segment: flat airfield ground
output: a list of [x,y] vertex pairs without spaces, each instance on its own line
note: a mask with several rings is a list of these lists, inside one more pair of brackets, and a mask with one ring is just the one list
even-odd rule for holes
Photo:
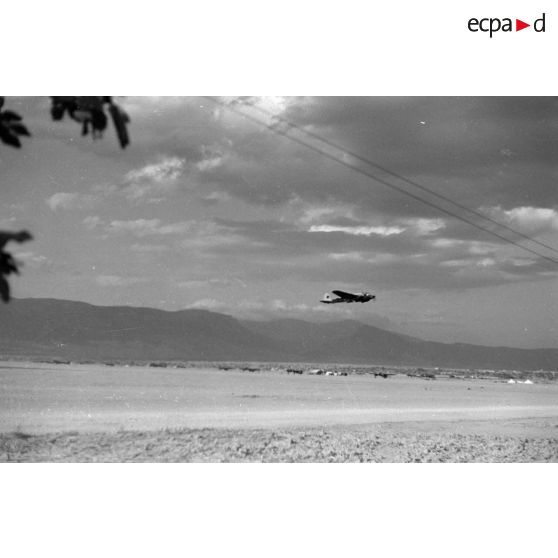
[[291,375],[278,371],[221,370],[214,368],[155,368],[151,367],[2,362],[0,366],[0,461],[118,461],[286,461],[290,462],[421,461],[517,461],[558,461],[558,383],[508,384],[502,381],[450,378],[431,380],[397,375],[385,379],[369,375],[329,376]]

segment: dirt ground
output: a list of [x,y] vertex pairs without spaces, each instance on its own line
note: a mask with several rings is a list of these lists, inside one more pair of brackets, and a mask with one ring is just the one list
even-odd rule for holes
[[254,372],[193,368],[180,369],[91,365],[64,365],[0,362],[0,461],[127,462],[131,461],[226,462],[246,461],[265,462],[558,462],[558,383],[510,384],[499,381],[464,379],[428,380],[397,375],[386,379],[369,376],[295,376],[275,371]]

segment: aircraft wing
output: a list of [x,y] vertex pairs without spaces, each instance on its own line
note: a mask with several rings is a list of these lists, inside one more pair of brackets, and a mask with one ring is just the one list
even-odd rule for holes
[[359,299],[358,298],[358,296],[352,293],[348,293],[343,291],[335,290],[334,289],[333,293],[338,296],[344,299],[353,300]]
[[334,303],[341,302],[343,301],[339,298],[334,299],[327,293],[326,293],[320,302],[328,304],[332,304]]

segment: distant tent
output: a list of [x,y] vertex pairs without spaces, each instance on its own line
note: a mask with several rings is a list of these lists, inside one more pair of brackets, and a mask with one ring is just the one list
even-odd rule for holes
[[517,382],[513,379],[509,379],[507,383],[510,384],[514,384]]
[[528,384],[532,384],[534,383],[530,380],[528,379],[523,383]]

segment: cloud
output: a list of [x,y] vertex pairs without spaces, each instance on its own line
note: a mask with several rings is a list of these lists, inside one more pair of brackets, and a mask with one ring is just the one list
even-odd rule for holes
[[455,268],[462,268],[471,266],[482,267],[491,267],[495,266],[497,262],[495,258],[490,258],[480,258],[458,259],[454,259],[442,261],[439,265],[442,267]]
[[84,217],[83,223],[88,230],[93,230],[97,228],[103,224],[105,222],[98,216],[89,216],[85,218]]
[[184,233],[190,229],[192,223],[186,221],[167,224],[162,224],[161,219],[137,219],[135,220],[115,220],[110,222],[106,227],[107,232],[114,233],[130,233],[138,237],[154,235],[168,235]]
[[95,206],[99,200],[97,196],[86,194],[62,192],[58,192],[45,200],[47,204],[53,212],[61,209],[69,210],[70,209],[89,209]]
[[304,225],[312,223],[315,224],[323,224],[324,218],[330,221],[340,219],[355,220],[355,208],[347,204],[337,203],[332,203],[324,205],[319,205],[309,204],[305,202],[296,195],[288,202],[293,211],[302,213],[296,221]]
[[[346,209],[344,211],[345,215],[337,217],[337,224],[329,224],[311,225],[308,232],[340,232],[356,236],[370,236],[375,235],[383,237],[387,237],[395,235],[399,235],[407,231],[411,231],[414,235],[423,236],[429,235],[446,227],[444,219],[416,218],[398,220],[389,225],[379,225],[347,224],[351,222],[356,223],[353,216],[349,216]],[[334,209],[316,208],[313,210],[308,210],[301,220],[303,222],[309,219],[320,219],[333,213]]]
[[327,216],[331,216],[331,214],[335,212],[335,209],[330,207],[310,207],[304,211],[304,213],[300,219],[300,222],[304,223],[308,223],[313,222],[317,220],[321,220],[322,217]]
[[155,163],[146,165],[140,168],[127,172],[123,179],[125,196],[131,201],[137,202],[156,203],[163,200],[163,198],[176,189],[178,180],[183,174],[185,163],[185,159],[174,157],[166,157]]
[[345,252],[341,253],[331,253],[327,256],[330,258],[337,261],[356,261],[358,262],[365,261],[363,254],[359,252]]
[[180,244],[183,248],[201,250],[207,255],[209,250],[226,252],[230,253],[231,247],[236,246],[245,256],[247,252],[257,246],[264,246],[264,243],[255,240],[251,240],[242,235],[235,232],[234,228],[222,223],[217,223],[213,221],[191,221],[188,233],[183,239]]
[[170,250],[169,246],[165,245],[136,244],[132,244],[130,248],[134,252],[146,254],[153,253],[160,253],[165,252]]
[[[356,262],[372,264],[388,264],[403,259],[403,256],[399,256],[395,254],[384,253],[380,254],[366,255],[360,252],[347,252],[343,253],[329,253],[327,257],[335,261],[339,261]],[[408,260],[408,257],[404,258]]]
[[403,222],[417,234],[422,236],[423,235],[429,235],[442,229],[446,227],[444,219],[439,218],[435,219],[421,218],[416,218],[414,219],[408,219]]
[[35,269],[41,268],[45,266],[49,266],[53,263],[50,259],[43,255],[37,254],[31,251],[25,251],[19,252],[16,247],[14,254],[16,260],[23,262],[23,264]]
[[[313,317],[328,317],[331,312],[325,305],[319,304],[311,305],[303,303],[289,303],[282,299],[260,300],[220,301],[214,298],[203,298],[192,303],[189,307],[233,314],[237,317],[244,319],[270,319],[279,317],[286,318],[291,318],[306,319]],[[338,319],[340,314],[350,317],[351,313],[348,309],[337,309],[336,316]]]
[[482,267],[491,267],[495,265],[497,261],[493,258],[481,258],[483,259],[479,259],[476,263],[477,266]]
[[[542,140],[541,117],[557,103],[551,99],[419,98],[340,97],[300,98],[279,99],[268,98],[248,100],[287,117],[326,139],[372,159],[385,167],[473,208],[485,205],[507,204],[525,189],[525,181],[529,176],[532,204],[545,207],[544,201],[554,197],[555,184],[549,184],[547,168],[553,164],[554,156]],[[287,202],[295,197],[315,205],[350,204],[392,218],[437,217],[435,212],[344,167],[319,156],[263,127],[259,128],[224,108],[215,116],[212,104],[200,97],[154,99],[128,98],[125,104],[137,124],[136,157],[165,152],[167,159],[186,160],[182,173],[192,171],[192,180],[255,206],[268,207]],[[130,199],[138,203],[161,201],[173,188],[150,192],[141,185],[130,190]],[[139,172],[155,163],[131,171],[128,177],[143,181],[146,175],[158,176],[157,171]],[[515,134],[517,118],[525,125],[525,133]],[[501,149],[514,151],[515,157],[502,157]],[[494,180],[501,172],[501,188],[494,187]],[[544,158],[544,165],[529,164]],[[529,120],[535,114],[539,120]]]
[[[283,298],[265,299],[221,300],[211,297],[199,299],[188,307],[230,314],[237,318],[249,320],[296,319],[307,321],[326,322],[355,318],[355,308],[351,305],[337,305],[333,308],[318,302],[312,303],[294,303]],[[367,312],[365,314],[360,313],[357,319],[365,323],[385,328],[393,328],[394,324],[389,318]],[[314,298],[318,299],[319,295]]]
[[211,278],[209,279],[198,279],[174,282],[174,285],[182,289],[188,289],[205,287],[216,288],[220,288],[225,287],[229,285],[234,282],[226,278]]
[[500,246],[494,243],[470,240],[466,240],[451,238],[443,238],[432,239],[429,243],[431,247],[443,250],[454,250],[460,253],[465,253],[473,255],[489,255],[494,253]]
[[204,159],[196,163],[196,168],[201,172],[207,172],[216,168],[223,164],[223,156],[216,156],[210,158]]
[[157,163],[147,165],[139,169],[130,171],[125,176],[125,181],[129,183],[139,182],[145,180],[150,182],[161,183],[169,181],[173,181],[181,176],[184,165],[184,160],[177,157],[168,157],[163,159]]
[[220,310],[224,310],[227,306],[223,303],[211,298],[205,298],[197,301],[191,304],[188,308],[201,309],[212,310],[216,311]]
[[145,278],[133,277],[124,277],[113,275],[100,275],[96,277],[96,283],[102,287],[114,287],[129,286],[137,284],[144,283],[149,280]]
[[7,218],[0,217],[0,228],[8,228],[12,227],[16,223],[17,219],[14,215],[10,217],[5,217]]
[[222,150],[216,146],[208,146],[202,145],[202,154],[203,158],[194,165],[198,171],[202,173],[209,172],[223,165],[226,156]]
[[202,197],[201,196],[201,201],[206,205],[214,205],[230,201],[231,199],[230,195],[225,192],[218,191],[214,191]]
[[[257,242],[250,242],[244,237],[234,233],[230,228],[211,221],[204,221],[192,220],[175,222],[166,224],[159,219],[114,220],[108,223],[95,216],[90,216],[84,220],[84,225],[91,230],[101,227],[109,234],[129,234],[138,238],[175,236],[179,237],[179,246],[184,249],[205,250],[211,248],[216,249],[228,247],[232,245],[257,246]],[[134,252],[143,254],[164,252],[169,250],[169,246],[135,243],[129,248]]]
[[483,209],[493,218],[514,226],[520,229],[524,232],[539,233],[558,230],[558,213],[555,209],[527,206],[516,207],[509,210],[504,210],[501,206]]
[[369,236],[374,235],[385,236],[398,235],[405,231],[405,228],[397,226],[352,226],[317,225],[313,225],[309,228],[309,232],[339,232],[359,236]]

